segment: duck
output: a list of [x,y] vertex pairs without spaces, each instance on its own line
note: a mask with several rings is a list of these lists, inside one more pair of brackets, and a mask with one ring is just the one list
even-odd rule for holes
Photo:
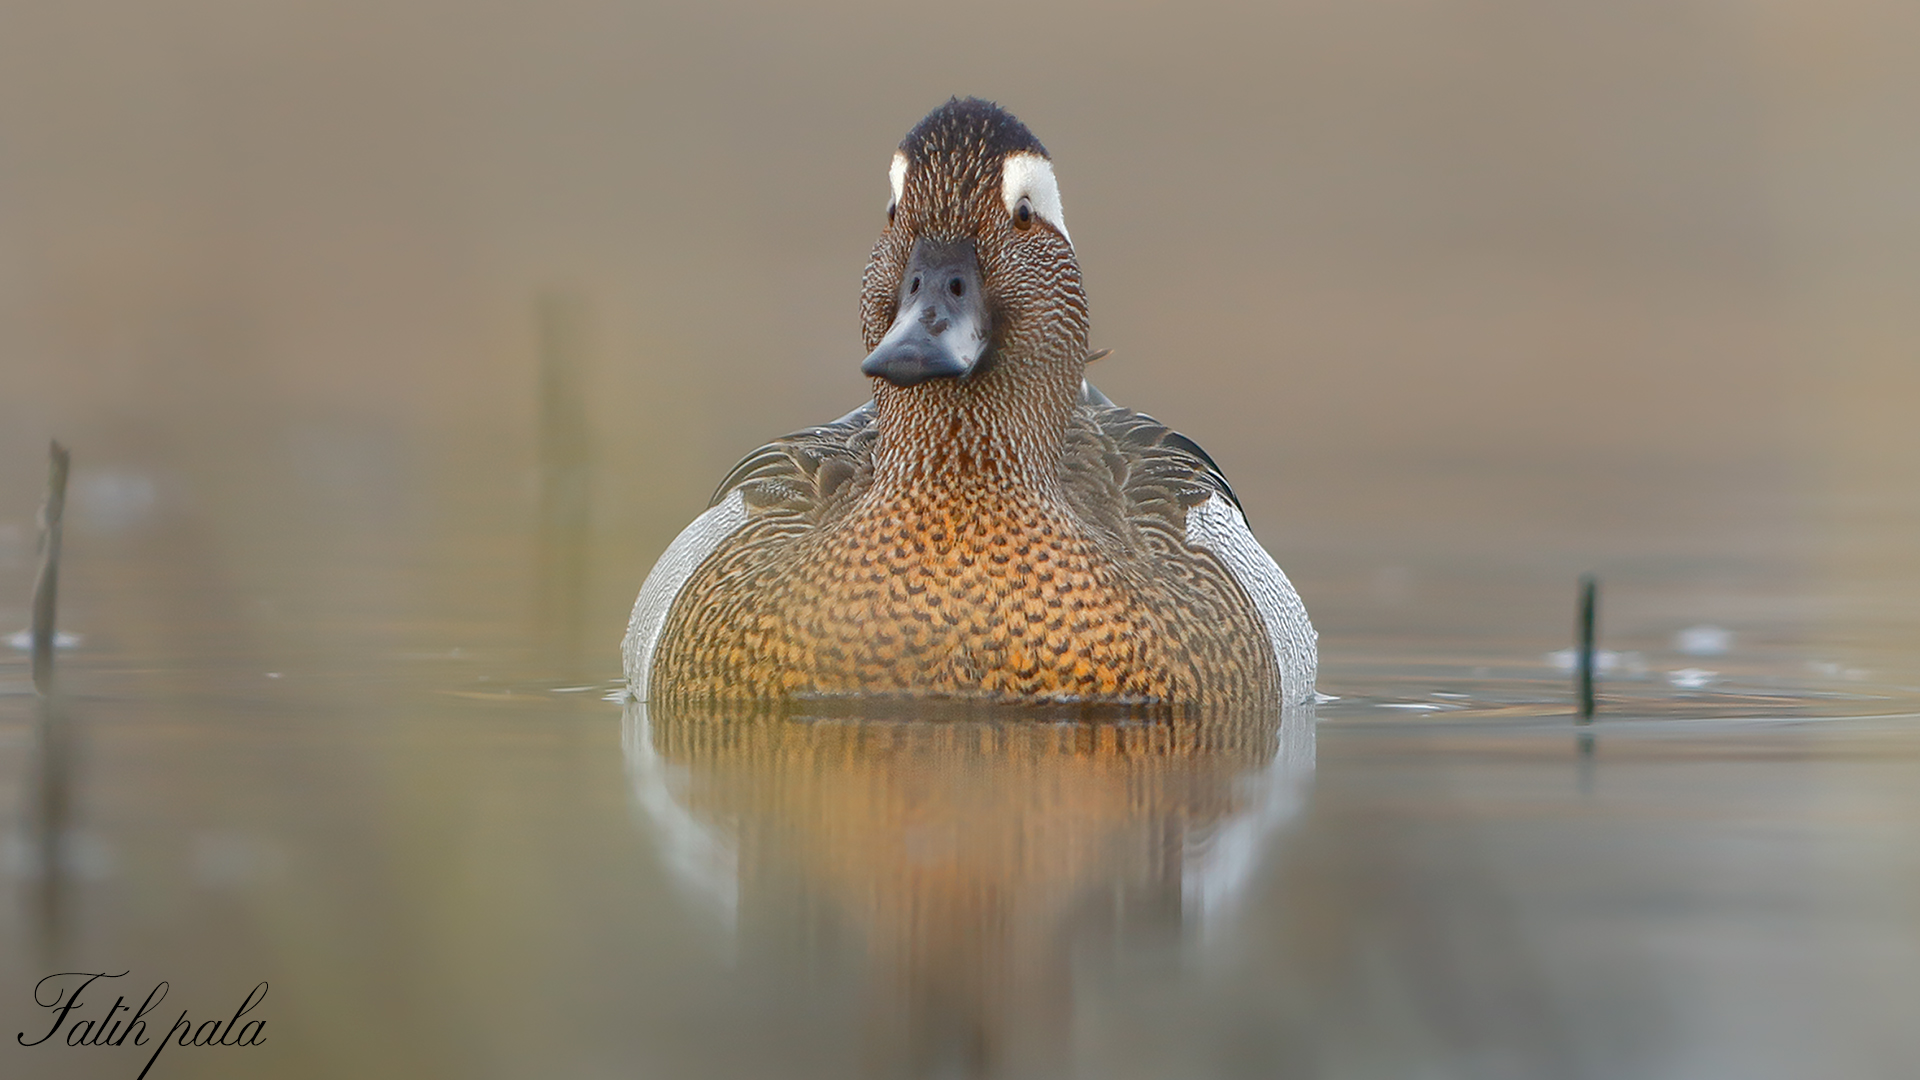
[[953,97],[909,130],[890,160],[886,220],[861,279],[860,314],[872,399],[837,420],[779,438],[751,452],[722,480],[707,508],[671,542],[642,583],[621,648],[629,695],[640,702],[737,704],[852,699],[1181,707],[1293,705],[1313,700],[1318,639],[1296,588],[1251,533],[1240,501],[1211,457],[1197,443],[1145,414],[1116,405],[1086,381],[1090,309],[1049,152],[1020,120],[990,100]]

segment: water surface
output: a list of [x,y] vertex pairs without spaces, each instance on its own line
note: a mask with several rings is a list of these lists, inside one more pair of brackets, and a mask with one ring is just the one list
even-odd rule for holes
[[[1600,716],[1579,726],[1570,714],[1571,577],[1501,555],[1464,553],[1409,565],[1305,545],[1289,561],[1323,628],[1322,704],[1280,717],[1085,719],[1040,715],[652,714],[619,696],[617,641],[626,594],[599,596],[571,561],[639,568],[644,559],[547,525],[534,493],[456,470],[433,495],[443,510],[373,507],[323,544],[302,538],[303,509],[264,472],[210,493],[246,512],[224,519],[163,489],[125,522],[77,517],[66,585],[67,804],[48,877],[32,805],[46,759],[21,651],[3,654],[4,948],[9,1023],[29,1031],[28,972],[112,970],[170,981],[183,1008],[229,1012],[263,978],[271,1041],[258,1049],[169,1048],[175,1075],[1184,1076],[1894,1075],[1920,1048],[1901,1015],[1920,995],[1916,912],[1920,681],[1871,606],[1810,572],[1794,547],[1715,560],[1653,543],[1606,575]],[[14,1048],[12,1075],[127,1075],[131,1049]]]
[[[1905,1076],[1920,1057],[1920,482],[1920,245],[1916,7],[1903,3],[1538,5],[1517,0],[1402,0],[1376,4],[982,5],[975,14],[878,4],[331,3],[102,2],[10,6],[0,38],[0,637],[24,626],[47,438],[74,448],[62,613],[64,722],[49,743],[22,652],[0,644],[0,1036],[36,1027],[31,981],[52,970],[127,971],[134,996],[168,979],[168,1009],[223,1016],[266,979],[264,1046],[168,1049],[153,1077],[1446,1077]],[[860,403],[857,282],[885,210],[887,157],[904,130],[953,92],[997,97],[1052,149],[1090,297],[1098,386],[1197,439],[1220,464],[1321,628],[1321,704],[1309,715],[1154,725],[1033,717],[655,717],[616,700],[619,633],[647,567],[742,453]],[[1582,572],[1602,580],[1600,716],[1577,727],[1563,667]],[[137,1076],[132,1048],[1,1045],[6,1077]]]

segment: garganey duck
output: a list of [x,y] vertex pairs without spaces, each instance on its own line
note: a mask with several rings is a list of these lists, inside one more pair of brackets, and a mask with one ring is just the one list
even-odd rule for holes
[[991,102],[954,98],[911,129],[892,159],[887,223],[864,274],[861,313],[874,399],[839,420],[779,439],[749,454],[720,485],[710,505],[663,553],[639,592],[622,650],[627,680],[637,699],[682,702],[861,697],[1253,707],[1312,699],[1317,638],[1295,588],[1250,533],[1238,501],[1217,466],[1197,444],[1145,415],[1116,406],[1086,384],[1088,305],[1048,152],[1020,121]]

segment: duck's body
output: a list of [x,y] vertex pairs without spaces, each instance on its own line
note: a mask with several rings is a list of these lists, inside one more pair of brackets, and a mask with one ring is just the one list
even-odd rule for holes
[[1085,388],[1086,306],[1049,163],[1025,127],[993,105],[953,101],[921,122],[896,156],[890,224],[869,267],[864,302],[875,401],[838,421],[765,445],[734,469],[705,513],[662,556],[637,600],[624,651],[630,687],[641,698],[687,701],[878,695],[1021,701],[1256,705],[1312,696],[1315,637],[1296,592],[1247,531],[1238,503],[1212,461],[1190,440]]

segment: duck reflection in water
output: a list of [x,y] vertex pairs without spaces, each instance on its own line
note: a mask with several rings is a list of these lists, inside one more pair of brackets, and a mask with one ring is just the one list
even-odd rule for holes
[[1231,939],[1238,902],[1282,829],[1303,805],[1315,760],[1312,705],[1252,716],[1220,714],[1065,720],[1034,711],[940,715],[895,704],[890,711],[796,708],[782,712],[629,702],[625,714],[625,752],[634,799],[688,902],[717,916],[731,948],[744,964],[789,964],[797,993],[854,964],[871,1075],[1058,1076],[1070,1071],[1076,972],[1106,953],[1194,948]]

